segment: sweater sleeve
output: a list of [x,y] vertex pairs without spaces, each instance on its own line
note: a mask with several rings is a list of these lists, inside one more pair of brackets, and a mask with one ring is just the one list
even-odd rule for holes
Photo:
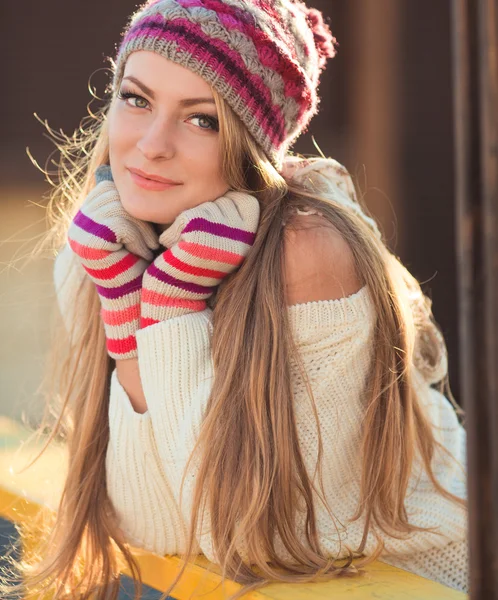
[[161,554],[176,554],[182,551],[184,543],[184,526],[166,475],[165,466],[161,463],[149,411],[142,414],[135,412],[126,392],[119,382],[115,369],[111,378],[109,414],[110,436],[106,459],[107,489],[118,518],[119,524],[127,541],[134,545]]
[[469,589],[468,572],[468,545],[467,540],[451,542],[441,549],[433,548],[425,552],[415,553],[408,556],[382,555],[381,561],[452,588],[467,593]]
[[[160,460],[170,482],[177,504],[186,523],[190,522],[191,503],[195,480],[195,470],[189,472],[184,484],[182,496],[180,497],[183,475],[192,450],[199,435],[205,408],[212,386],[213,370],[211,358],[212,312],[209,307],[204,310],[176,317],[137,331],[137,342],[140,376],[157,443]],[[203,551],[210,561],[215,561],[208,535],[198,539]],[[195,461],[191,466],[195,469]],[[206,520],[210,519],[206,512]]]
[[70,332],[75,324],[77,332],[78,327],[76,321],[76,311],[78,307],[77,298],[78,290],[86,275],[84,270],[75,258],[70,246],[66,243],[56,256],[54,263],[53,275],[56,294],[57,302],[66,331]]
[[[417,464],[407,493],[406,506],[411,523],[424,527],[437,526],[443,535],[432,538],[432,547],[421,551],[417,549],[417,537],[422,540],[423,534],[416,535],[402,544],[393,545],[379,558],[384,562],[409,571],[460,591],[468,592],[469,585],[467,515],[467,509],[450,502],[436,492],[420,464]],[[414,369],[414,385],[431,423],[435,437],[445,450],[437,449],[432,464],[434,474],[443,487],[461,499],[467,499],[466,456],[466,431],[459,422],[453,406],[445,396],[425,382],[421,373]]]

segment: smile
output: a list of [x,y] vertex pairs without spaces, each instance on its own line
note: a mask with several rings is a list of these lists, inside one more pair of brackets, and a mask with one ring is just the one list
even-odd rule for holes
[[165,183],[143,177],[136,173],[129,170],[130,175],[134,183],[140,187],[147,190],[154,191],[162,191],[171,188],[177,187],[180,184]]

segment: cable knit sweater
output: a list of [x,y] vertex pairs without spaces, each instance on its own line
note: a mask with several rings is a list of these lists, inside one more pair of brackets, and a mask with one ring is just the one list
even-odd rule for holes
[[[211,308],[156,324],[137,333],[139,367],[148,410],[144,415],[136,413],[114,370],[111,381],[109,414],[110,438],[107,455],[107,487],[126,538],[132,544],[160,554],[175,554],[183,552],[191,504],[192,478],[185,480],[182,511],[179,507],[179,491],[182,474],[200,428],[214,373],[210,353]],[[317,520],[321,544],[331,555],[337,552],[340,540],[354,549],[360,544],[364,521],[348,522],[355,510],[359,496],[360,457],[358,452],[365,397],[364,388],[371,361],[375,316],[368,288],[364,287],[347,298],[297,304],[288,307],[290,322],[313,389],[324,442],[324,484],[326,496],[336,518],[335,525],[317,500]],[[460,590],[467,591],[467,512],[436,493],[427,477],[419,467],[415,467],[406,501],[410,522],[425,527],[436,527],[439,533],[417,532],[404,541],[384,536],[385,550],[382,560]],[[460,463],[465,465],[465,434],[449,401],[427,383],[415,369],[416,390],[432,419],[437,437]],[[316,428],[303,382],[295,364],[291,368],[295,400],[296,421],[304,460],[310,473],[314,470],[318,448]],[[71,295],[84,273],[67,245],[56,259],[54,273],[59,305],[68,327],[75,314]],[[466,497],[466,483],[464,470],[438,453],[434,462],[435,474],[445,486],[460,497]],[[205,527],[197,539],[197,550],[216,562],[209,534]],[[367,553],[373,550],[375,543],[370,535],[366,548]],[[281,556],[287,556],[280,543]]]

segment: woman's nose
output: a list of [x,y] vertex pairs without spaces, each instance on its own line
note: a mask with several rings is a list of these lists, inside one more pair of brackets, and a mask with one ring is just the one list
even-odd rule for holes
[[138,140],[137,147],[148,160],[155,160],[163,158],[171,158],[174,154],[174,138],[171,126],[164,122],[158,122],[156,119],[148,128]]

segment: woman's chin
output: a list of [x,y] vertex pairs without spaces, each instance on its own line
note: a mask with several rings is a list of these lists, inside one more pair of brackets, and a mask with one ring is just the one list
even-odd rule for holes
[[166,228],[169,224],[163,224],[162,222],[166,221],[165,218],[151,212],[146,211],[142,210],[134,205],[130,206],[127,202],[122,202],[124,208],[127,213],[131,216],[139,220],[152,223],[162,228]]

